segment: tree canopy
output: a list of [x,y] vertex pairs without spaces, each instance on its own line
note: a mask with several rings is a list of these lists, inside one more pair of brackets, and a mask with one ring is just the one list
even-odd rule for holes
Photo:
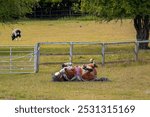
[[[128,17],[134,19],[134,25],[136,32],[136,39],[139,41],[148,40],[149,38],[149,29],[150,25],[149,21],[150,9],[150,1],[148,0],[82,0],[81,7],[83,12],[86,12],[95,15],[99,17],[103,20],[105,20],[109,21],[115,19],[122,19]],[[139,46],[139,48],[144,49],[149,49],[148,44],[149,43],[140,43]]]
[[24,14],[25,16],[27,12],[28,13],[32,12],[32,8],[35,4],[36,2],[37,4],[37,0],[0,0],[0,21],[3,22],[9,21],[13,19],[17,19],[24,16]]
[[28,13],[32,12],[33,9],[32,9],[35,4],[38,3],[40,4],[38,5],[46,6],[48,10],[49,9],[53,8],[54,9],[59,9],[70,8],[74,11],[78,10],[78,12],[81,6],[81,11],[84,12],[94,15],[95,15],[103,19],[103,20],[107,20],[109,21],[113,19],[121,19],[127,17],[135,18],[137,15],[149,15],[150,13],[150,4],[149,0],[0,0],[0,6],[1,4],[0,11],[0,21],[7,21],[13,19],[22,17]]
[[49,10],[65,10],[67,9],[72,10],[76,12],[78,12],[80,9],[80,1],[82,0],[0,0],[0,22],[4,22],[11,21],[15,19],[18,19],[27,15],[31,15],[29,14],[32,13],[36,10],[42,9],[43,11],[41,12],[49,12]]
[[133,18],[137,15],[149,15],[150,13],[150,1],[148,0],[82,0],[81,7],[83,12],[86,12],[97,16],[103,19],[104,20],[121,19],[126,17],[130,17]]

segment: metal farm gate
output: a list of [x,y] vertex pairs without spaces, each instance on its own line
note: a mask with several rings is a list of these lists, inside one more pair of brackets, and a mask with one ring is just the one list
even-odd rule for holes
[[36,64],[35,66],[36,55],[35,50],[36,46],[25,45],[21,46],[20,45],[18,46],[14,46],[0,45],[0,74],[18,73],[35,73],[36,71]]

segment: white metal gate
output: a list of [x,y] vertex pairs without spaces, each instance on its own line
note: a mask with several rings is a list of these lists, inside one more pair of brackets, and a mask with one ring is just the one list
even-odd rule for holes
[[0,74],[18,73],[34,73],[36,72],[35,61],[36,57],[35,48],[34,46],[27,45],[19,46],[21,45],[17,46],[14,46],[0,45]]

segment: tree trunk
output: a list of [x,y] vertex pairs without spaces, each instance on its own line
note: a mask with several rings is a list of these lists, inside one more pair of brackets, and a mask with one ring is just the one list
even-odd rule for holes
[[[149,25],[150,27],[149,20],[149,16],[148,15],[144,16],[138,15],[134,18],[134,26],[136,30],[136,37],[137,41],[144,41],[149,39]],[[149,47],[148,48],[148,43],[140,43],[139,46],[140,49],[148,49]]]

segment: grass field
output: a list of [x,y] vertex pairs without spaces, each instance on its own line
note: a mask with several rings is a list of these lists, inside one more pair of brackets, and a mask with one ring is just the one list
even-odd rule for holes
[[[98,71],[98,77],[105,76],[112,80],[112,82],[67,82],[61,83],[51,82],[51,74],[59,70],[60,68],[60,64],[52,65],[49,64],[45,65],[40,65],[40,72],[36,74],[0,74],[0,99],[61,99],[65,100],[70,99],[98,99],[96,100],[103,99],[150,99],[150,61],[139,61],[141,62],[129,63],[120,63],[108,64],[103,67],[99,64]],[[103,23],[92,21],[68,20],[50,20],[40,21],[34,20],[36,21],[21,21],[16,24],[0,24],[0,37],[1,45],[33,45],[37,42],[46,42],[50,41],[54,42],[75,41],[83,41],[97,42],[130,41],[134,41],[135,35],[133,24],[132,20],[126,20],[122,23],[118,22]],[[23,33],[22,36],[22,40],[18,41],[11,41],[10,35],[13,27],[20,27]],[[42,57],[42,61],[45,62],[50,58]],[[81,56],[77,59],[84,59],[84,56]],[[64,58],[58,58],[58,62],[61,59],[67,60]],[[84,53],[88,50],[83,49]],[[57,51],[56,47],[53,51]],[[53,60],[57,60],[57,58],[53,58]]]
[[[133,23],[130,19],[123,22],[125,23],[117,22],[119,23],[113,22],[107,23],[103,23],[92,21],[87,21],[69,20],[67,21],[63,20],[49,21],[45,20],[47,21],[23,21],[16,24],[0,25],[0,36],[1,44],[35,44],[36,42],[55,41],[63,42],[66,41],[98,41],[102,42],[119,41],[129,41],[134,40],[135,36],[134,27],[133,28]],[[12,42],[10,38],[12,29],[18,27],[22,30],[23,34],[22,41],[16,42]]]

